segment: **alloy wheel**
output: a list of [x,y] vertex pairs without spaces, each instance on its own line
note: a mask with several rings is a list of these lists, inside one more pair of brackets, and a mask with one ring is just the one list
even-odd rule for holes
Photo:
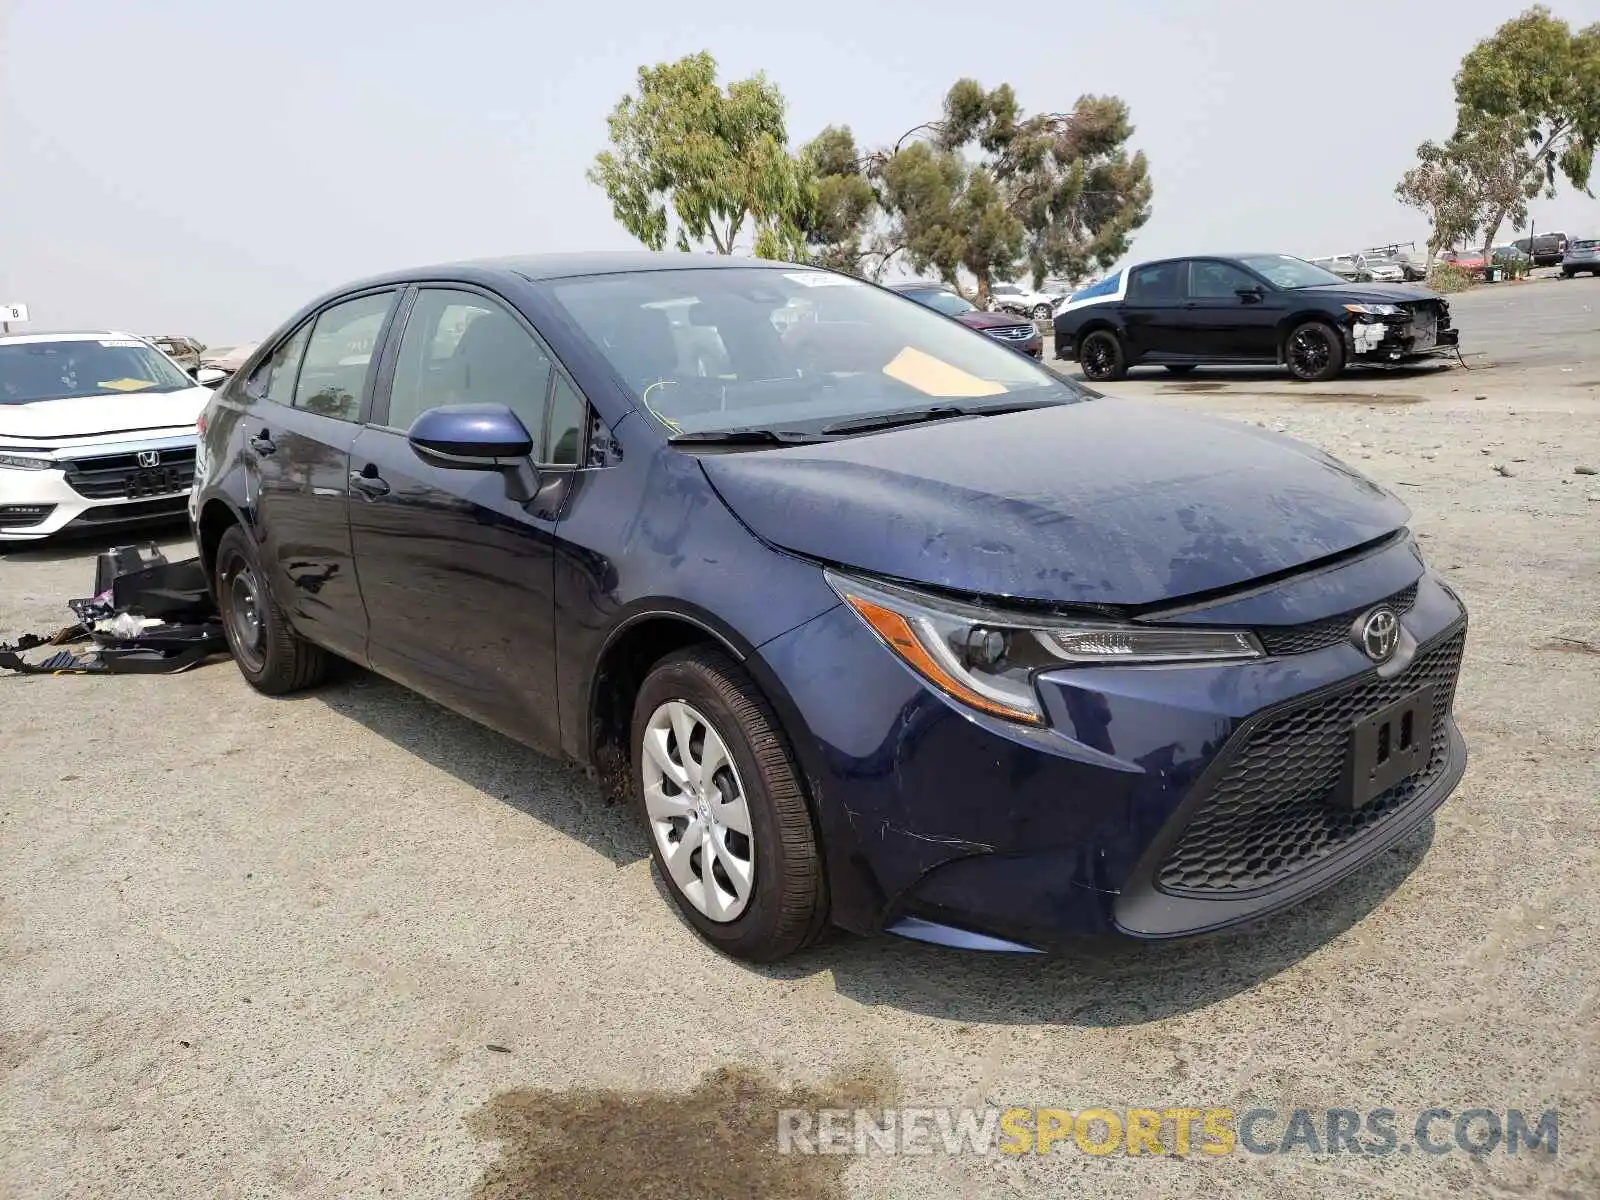
[[1325,369],[1330,361],[1332,349],[1325,331],[1314,325],[1297,331],[1291,341],[1289,349],[1289,362],[1295,374],[1304,378],[1313,377]]
[[1081,362],[1084,372],[1092,378],[1104,378],[1112,370],[1114,362],[1113,348],[1107,338],[1092,334],[1083,347]]
[[749,803],[736,766],[724,740],[703,714],[679,699],[661,704],[652,714],[644,731],[642,760],[643,798],[650,826],[669,878],[693,907],[714,922],[732,922],[744,912],[753,894],[755,851]]

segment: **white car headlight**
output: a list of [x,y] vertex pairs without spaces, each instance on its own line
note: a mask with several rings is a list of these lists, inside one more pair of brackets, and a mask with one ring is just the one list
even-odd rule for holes
[[1344,304],[1345,311],[1357,314],[1377,316],[1391,316],[1400,314],[1403,310],[1398,306],[1393,304],[1379,303],[1368,303],[1364,304]]
[[1042,726],[1045,717],[1032,678],[1040,670],[1076,665],[1167,663],[1256,659],[1266,654],[1253,634],[1244,630],[1143,626],[1107,621],[1076,620],[979,607],[888,584],[871,583],[831,570],[824,573],[831,587],[901,660],[944,694],[980,711],[1024,723]]
[[27,455],[0,452],[0,469],[33,470],[43,470],[50,469],[56,465],[54,461],[49,458]]

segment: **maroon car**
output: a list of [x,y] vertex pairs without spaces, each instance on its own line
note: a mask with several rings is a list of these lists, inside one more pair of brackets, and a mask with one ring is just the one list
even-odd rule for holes
[[1009,313],[982,311],[945,285],[921,281],[887,285],[893,290],[917,302],[953,318],[1035,359],[1042,358],[1042,336],[1036,326]]

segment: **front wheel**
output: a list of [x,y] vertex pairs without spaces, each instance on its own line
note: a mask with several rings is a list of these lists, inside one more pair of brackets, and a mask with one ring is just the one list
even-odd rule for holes
[[1051,305],[1042,303],[1035,306],[1032,311],[1032,315],[1033,319],[1040,321],[1048,319],[1052,314]]
[[1330,380],[1339,374],[1345,362],[1341,336],[1331,325],[1318,321],[1308,321],[1291,330],[1285,349],[1285,361],[1291,373],[1295,378],[1305,382],[1320,382]]
[[1079,362],[1085,376],[1097,382],[1115,381],[1124,377],[1127,370],[1126,357],[1119,338],[1112,330],[1102,329],[1091,333],[1084,338],[1078,353]]
[[631,737],[633,780],[656,868],[684,917],[708,943],[731,956],[757,962],[773,962],[799,951],[818,937],[826,922],[827,904],[821,861],[800,776],[775,715],[743,669],[721,650],[695,646],[665,658],[646,678],[635,703]]

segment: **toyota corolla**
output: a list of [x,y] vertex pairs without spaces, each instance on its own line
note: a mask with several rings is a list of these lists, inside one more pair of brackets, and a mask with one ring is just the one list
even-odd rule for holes
[[1167,939],[1255,920],[1339,883],[1425,820],[1457,784],[1467,757],[1451,708],[1468,619],[1457,595],[1424,564],[1398,498],[1323,452],[1259,428],[1088,393],[990,339],[883,288],[820,270],[746,260],[637,254],[508,260],[396,272],[328,293],[287,320],[208,404],[191,516],[239,670],[272,695],[314,685],[335,654],[385,675],[530,746],[583,763],[642,822],[658,872],[687,922],[723,952],[763,961],[795,953],[831,925],[995,951],[1049,952],[1091,933]]

